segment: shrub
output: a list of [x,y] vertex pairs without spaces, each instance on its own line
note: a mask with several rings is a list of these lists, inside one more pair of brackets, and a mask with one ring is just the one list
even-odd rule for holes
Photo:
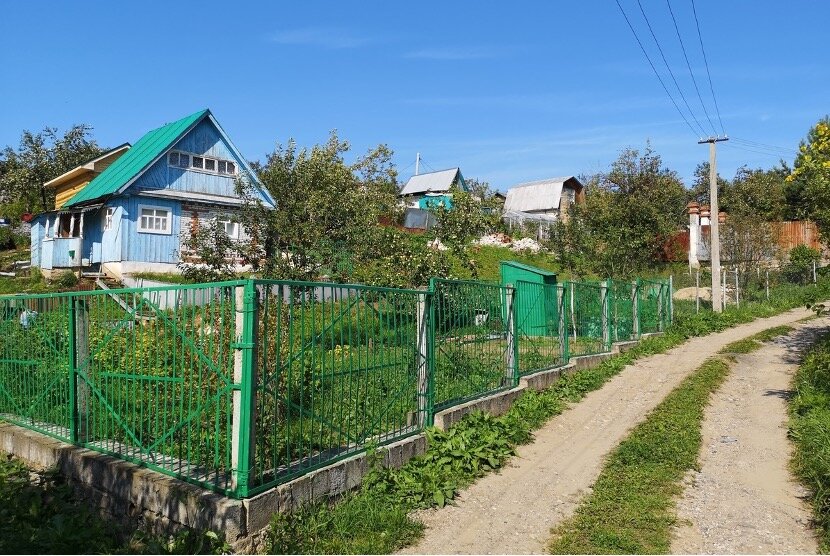
[[55,283],[58,287],[67,289],[75,287],[78,283],[78,279],[76,275],[71,270],[66,270],[59,275],[55,280]]
[[813,264],[820,260],[820,252],[816,249],[811,248],[804,245],[799,245],[791,250],[788,263],[783,268],[783,273],[784,277],[788,282],[803,285],[810,283],[812,280],[812,272]]

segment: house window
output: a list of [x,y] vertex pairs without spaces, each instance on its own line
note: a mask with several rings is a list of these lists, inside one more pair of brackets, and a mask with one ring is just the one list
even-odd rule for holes
[[229,238],[234,239],[239,239],[239,223],[234,221],[229,218],[225,217],[226,218],[218,218],[218,221],[221,226],[223,226],[225,232]]
[[171,151],[168,155],[168,162],[169,166],[173,167],[196,170],[215,174],[231,176],[236,175],[237,171],[236,163],[233,161],[214,158],[176,151]]
[[167,234],[171,234],[171,212],[168,208],[139,205],[139,214],[138,231],[146,233]]
[[108,231],[112,229],[113,221],[113,217],[115,209],[114,207],[106,207],[104,211],[104,221],[103,230]]

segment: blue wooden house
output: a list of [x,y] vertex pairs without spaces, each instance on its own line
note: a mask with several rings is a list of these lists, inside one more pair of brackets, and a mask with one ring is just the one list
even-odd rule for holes
[[190,230],[204,222],[219,220],[231,238],[243,241],[245,232],[234,217],[243,203],[236,189],[237,180],[246,180],[264,205],[274,208],[274,202],[209,110],[203,110],[149,132],[132,145],[124,144],[44,185],[56,191],[56,210],[38,215],[31,228],[31,263],[48,275],[68,269],[78,272],[101,273],[118,279],[135,272],[178,272],[178,262],[189,257],[184,244]]

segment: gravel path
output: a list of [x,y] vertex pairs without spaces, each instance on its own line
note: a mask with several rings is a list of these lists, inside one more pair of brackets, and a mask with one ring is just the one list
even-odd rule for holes
[[799,325],[795,333],[779,339],[750,354],[740,356],[727,380],[713,396],[702,427],[701,468],[687,476],[687,486],[677,508],[682,525],[676,529],[672,552],[702,554],[790,554],[817,553],[817,543],[810,529],[810,508],[802,498],[807,494],[787,470],[793,448],[787,437],[786,401],[790,393],[792,375],[798,367],[801,353],[829,323],[826,318]]
[[537,431],[535,443],[518,448],[518,455],[502,472],[484,477],[461,494],[457,505],[418,513],[418,517],[428,526],[423,539],[403,552],[413,554],[512,554],[545,553],[551,527],[572,514],[578,503],[599,475],[605,456],[675,387],[704,360],[727,344],[771,327],[791,323],[812,314],[802,308],[770,318],[762,319],[702,338],[695,338],[665,353],[642,359],[625,369],[602,388],[587,395],[584,399]]

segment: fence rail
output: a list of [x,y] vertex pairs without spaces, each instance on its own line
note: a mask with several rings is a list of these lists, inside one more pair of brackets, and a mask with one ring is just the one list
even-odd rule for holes
[[431,425],[436,411],[516,386],[521,376],[565,365],[571,357],[610,351],[612,343],[664,330],[671,318],[671,285],[663,281],[542,283],[520,282],[506,286],[482,282],[433,279],[428,289],[410,290],[343,284],[270,280],[243,280],[207,284],[0,297],[0,419],[133,462],[231,496],[247,497],[375,445],[387,443],[419,432]]

